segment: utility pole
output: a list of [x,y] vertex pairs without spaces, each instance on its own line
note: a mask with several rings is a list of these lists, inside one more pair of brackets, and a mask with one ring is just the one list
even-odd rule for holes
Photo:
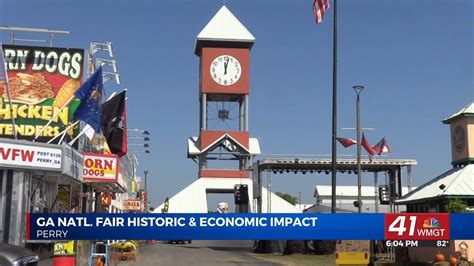
[[145,211],[147,214],[148,210],[148,198],[147,181],[147,175],[149,171],[147,170],[144,171],[145,187],[145,201],[144,205],[145,204]]
[[331,189],[332,193],[331,198],[331,213],[336,213],[336,197],[337,175],[337,166],[336,162],[337,158],[337,148],[336,144],[337,132],[337,0],[334,0],[333,5],[334,16],[333,17],[333,83],[332,106],[332,166]]
[[147,175],[149,171],[147,170],[144,171],[145,186],[145,191],[147,191]]
[[361,188],[361,174],[362,176],[361,169],[361,137],[360,116],[360,94],[364,88],[363,86],[358,85],[354,86],[352,86],[357,95],[356,106],[357,126],[356,124],[357,132],[357,171],[358,179],[357,177],[358,193],[358,213],[362,212]]

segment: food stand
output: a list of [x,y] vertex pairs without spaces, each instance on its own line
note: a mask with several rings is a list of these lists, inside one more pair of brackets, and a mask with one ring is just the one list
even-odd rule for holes
[[51,241],[35,241],[27,240],[26,231],[26,225],[27,213],[82,212],[84,207],[82,197],[84,188],[81,179],[81,175],[83,164],[83,156],[67,144],[58,145],[39,143],[22,140],[16,140],[0,138],[0,236],[6,243],[28,247],[43,257],[51,255],[53,247]]

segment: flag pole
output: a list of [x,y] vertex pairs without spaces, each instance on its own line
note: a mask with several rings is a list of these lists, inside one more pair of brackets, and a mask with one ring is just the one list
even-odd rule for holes
[[[14,116],[12,102],[10,94],[10,89],[9,80],[8,76],[7,69],[4,65],[2,65],[3,71],[5,73],[1,73],[5,76],[6,94],[7,98],[8,99],[10,112],[12,125],[13,127],[14,138],[17,139],[17,135],[16,124]],[[0,54],[1,58],[0,63],[3,64],[4,64],[4,60],[3,47],[1,43],[0,44]]]
[[14,137],[16,141],[17,138],[17,133],[15,120],[13,110],[12,102],[10,94],[10,87],[8,79],[8,77],[6,77],[6,82],[5,80],[6,86],[6,92],[7,98],[9,102],[9,107],[10,111],[11,121],[12,122]]
[[[48,144],[50,143],[59,137],[60,136],[65,134],[62,133],[64,133],[68,132],[66,131],[73,127],[79,123],[79,121],[77,121],[72,124],[71,124],[62,131],[57,135],[47,142]],[[60,144],[63,138],[61,138],[61,141],[57,144]]]
[[336,172],[337,148],[336,144],[337,130],[337,0],[334,0],[333,5],[334,10],[333,23],[333,92],[332,115],[332,175],[331,184],[332,188],[331,201],[331,212],[334,213],[336,212],[336,187],[337,181]]
[[63,133],[61,138],[58,143],[58,145],[60,145],[64,139],[67,134],[67,131],[63,131],[65,132]]
[[68,106],[70,102],[74,99],[75,96],[73,94],[64,105],[56,112],[54,112],[54,114],[52,118],[48,121],[46,125],[44,125],[42,129],[40,131],[35,137],[33,141],[36,141],[39,136],[46,130],[47,126],[49,126],[53,121],[53,120],[57,118],[62,110],[67,106]]
[[68,143],[69,145],[73,145],[86,131],[85,132],[84,130],[80,132],[73,140]]

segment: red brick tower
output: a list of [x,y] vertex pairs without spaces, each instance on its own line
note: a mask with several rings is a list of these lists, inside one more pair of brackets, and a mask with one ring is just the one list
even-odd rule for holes
[[224,5],[199,34],[196,41],[195,54],[200,57],[200,75],[199,90],[200,112],[200,128],[199,137],[191,137],[188,142],[188,157],[198,162],[199,168],[199,178],[249,178],[248,169],[252,162],[252,156],[260,152],[258,140],[249,137],[248,114],[250,83],[249,75],[250,59],[250,51],[255,41],[254,37]]

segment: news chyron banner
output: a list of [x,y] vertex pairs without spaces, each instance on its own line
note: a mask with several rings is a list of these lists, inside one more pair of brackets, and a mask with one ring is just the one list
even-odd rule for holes
[[419,245],[415,240],[432,241],[446,240],[448,244],[450,239],[474,239],[474,214],[337,214],[158,214],[131,213],[127,214],[29,214],[27,232],[28,239],[37,240],[92,240],[97,239],[170,240],[180,239],[199,240],[273,240],[309,240],[313,239],[324,240],[387,240],[394,245]]
[[[56,112],[58,116],[44,130],[38,140],[44,142],[59,134],[68,124],[80,102],[74,99],[70,104],[66,103],[73,95],[76,89],[82,84],[83,72],[84,50],[67,48],[3,45],[4,60],[6,65],[11,102],[9,102],[6,91],[8,82],[0,80],[0,137],[12,138],[14,134],[11,116],[15,119],[17,135],[19,139],[34,139]],[[71,136],[78,132],[71,131],[67,133]]]

